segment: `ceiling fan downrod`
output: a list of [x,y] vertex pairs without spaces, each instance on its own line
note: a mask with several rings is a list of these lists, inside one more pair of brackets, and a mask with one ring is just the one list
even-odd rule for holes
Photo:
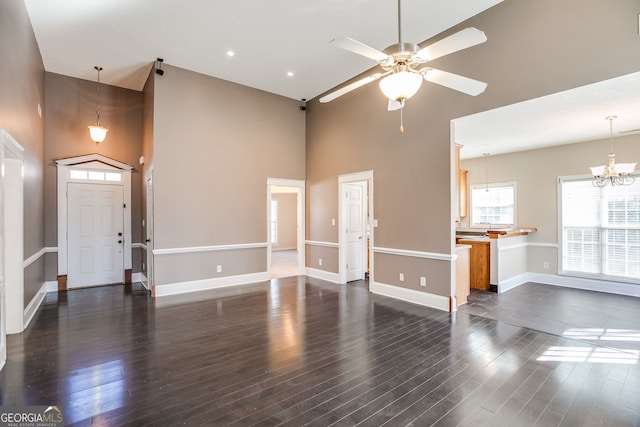
[[399,45],[402,45],[402,33],[401,14],[401,0],[398,0],[398,8],[397,6],[398,12],[398,41]]

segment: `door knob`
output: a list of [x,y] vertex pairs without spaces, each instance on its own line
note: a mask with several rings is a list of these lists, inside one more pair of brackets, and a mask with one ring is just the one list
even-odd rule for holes
[[146,243],[149,243],[151,240],[152,239],[146,239]]
[[118,236],[122,236],[122,232],[120,232],[119,231]]
[[118,243],[121,244],[122,242],[122,240],[118,240]]

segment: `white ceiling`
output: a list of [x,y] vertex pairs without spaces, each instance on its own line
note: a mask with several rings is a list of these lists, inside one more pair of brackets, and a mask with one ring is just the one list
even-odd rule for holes
[[[169,64],[294,99],[312,99],[376,65],[373,61],[329,45],[331,39],[348,36],[378,49],[383,49],[397,42],[397,2],[393,0],[239,0],[225,1],[203,0],[25,0],[46,71],[93,81],[97,76],[93,66],[102,66],[101,80],[105,83],[135,90],[141,90],[155,59],[161,57]],[[608,137],[608,124],[603,118],[613,114],[620,116],[614,123],[616,131],[640,129],[640,97],[631,95],[640,93],[640,73],[455,120],[456,142],[463,144],[462,158],[478,157],[485,153],[496,154]],[[497,4],[503,0],[403,0],[403,41],[421,42]],[[235,57],[226,56],[233,49]]]
[[[613,122],[614,137],[628,134],[640,131],[640,72],[616,78],[508,106],[468,116],[455,120],[455,141],[462,145],[461,158],[470,158],[481,157],[485,152],[494,155],[599,139],[606,139],[610,136],[608,116],[618,116]],[[640,159],[627,159],[631,162],[640,161]]]
[[[97,76],[94,66],[102,66],[101,80],[105,83],[141,91],[155,58],[161,57],[169,64],[294,99],[310,99],[375,66],[373,61],[328,45],[333,38],[349,36],[378,49],[397,43],[397,2],[393,0],[233,0],[227,1],[198,0],[25,0],[46,71],[94,81]],[[403,16],[403,40],[418,43],[424,41],[498,3],[503,0],[404,0],[402,4]],[[234,50],[235,56],[227,57],[228,50]]]

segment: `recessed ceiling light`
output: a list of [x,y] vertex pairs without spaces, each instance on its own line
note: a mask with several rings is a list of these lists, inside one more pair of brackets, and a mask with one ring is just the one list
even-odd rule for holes
[[293,77],[294,75],[294,73],[290,71],[288,73],[287,71],[287,76],[289,77]]
[[234,51],[230,50],[227,51],[227,56],[232,57],[235,55]]

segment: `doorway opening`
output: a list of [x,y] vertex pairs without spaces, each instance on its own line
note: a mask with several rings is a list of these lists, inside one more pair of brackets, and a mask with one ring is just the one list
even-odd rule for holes
[[340,284],[368,278],[373,281],[373,259],[371,255],[373,244],[373,227],[376,222],[371,220],[373,216],[373,171],[366,171],[339,176],[339,213],[340,217],[339,244],[339,270]]
[[267,189],[267,232],[268,245],[267,258],[269,277],[273,279],[301,275],[305,274],[304,220],[305,216],[304,211],[305,207],[304,196],[305,185],[304,181],[268,178]]

